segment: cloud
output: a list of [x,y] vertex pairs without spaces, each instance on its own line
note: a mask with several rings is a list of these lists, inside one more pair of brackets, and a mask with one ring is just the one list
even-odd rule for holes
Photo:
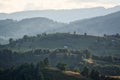
[[118,0],[0,0],[0,11],[3,12],[7,12],[7,13],[19,11],[28,10],[36,10],[51,9],[65,9],[78,8],[95,7],[99,6],[110,7],[117,5],[119,5],[120,1]]
[[2,4],[2,7],[1,12],[11,12],[18,11],[22,10],[24,3],[21,4],[21,2],[19,2],[24,0],[16,1],[18,0],[0,0],[0,4]]
[[93,2],[106,3],[116,3],[120,2],[120,0],[69,0],[67,1],[78,2]]
[[120,5],[120,1],[118,0],[114,1],[116,0],[68,0],[68,2],[79,4],[84,4],[82,5],[90,7],[91,5],[91,7],[102,6],[108,8],[108,7],[112,7],[118,5]]
[[76,2],[99,2],[101,0],[69,0],[67,1]]
[[31,10],[35,8],[36,7],[34,3],[27,3],[24,10]]

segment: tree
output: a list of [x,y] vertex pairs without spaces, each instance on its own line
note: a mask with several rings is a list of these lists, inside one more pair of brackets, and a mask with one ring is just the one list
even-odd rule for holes
[[4,70],[3,68],[0,68],[0,76]]
[[46,67],[43,61],[39,61],[41,62],[37,63],[36,67],[36,71],[40,71],[44,69]]
[[76,35],[76,31],[74,31],[74,35]]
[[55,66],[62,71],[68,70],[67,69],[67,65],[64,63],[60,62]]
[[114,58],[111,54],[111,56],[108,56],[108,58],[109,60],[107,61],[114,62]]
[[99,80],[100,79],[100,75],[98,71],[93,69],[90,74],[90,77],[95,80]]
[[86,67],[84,67],[82,72],[81,73],[82,75],[88,77],[89,75],[89,69]]
[[39,62],[38,64],[37,62],[36,68],[36,72],[39,72],[43,70],[44,69],[49,66],[49,62],[48,58],[43,59],[45,60]]
[[38,49],[34,51],[34,54],[39,55],[43,54],[42,49]]
[[26,40],[28,37],[27,35],[24,35],[23,38],[24,39]]
[[100,80],[106,80],[106,79],[105,75],[101,75],[100,78]]
[[87,33],[84,33],[84,36],[87,36]]
[[14,41],[11,37],[9,40],[10,45],[13,41]]
[[75,67],[74,70],[75,72],[79,72],[80,74],[80,69],[77,67]]
[[41,37],[41,34],[37,34],[37,37]]
[[92,58],[92,56],[91,52],[87,49],[82,52],[85,54],[85,58],[88,58],[86,59],[91,58]]
[[44,80],[44,77],[42,72],[38,72],[37,75],[37,80]]
[[50,59],[46,58],[44,60],[44,64],[47,68],[49,65],[49,60]]
[[119,38],[120,37],[119,33],[116,33],[115,37]]
[[104,38],[105,37],[108,35],[104,34]]
[[43,35],[41,36],[46,36],[48,34],[45,32],[41,34]]

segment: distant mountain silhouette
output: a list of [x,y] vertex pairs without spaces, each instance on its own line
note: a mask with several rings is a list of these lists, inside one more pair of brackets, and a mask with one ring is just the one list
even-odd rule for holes
[[0,16],[0,20],[7,19],[19,20],[27,18],[40,17],[45,17],[51,19],[55,21],[62,22],[66,23],[67,21],[67,23],[72,21],[77,20],[88,18],[92,18],[93,17],[106,15],[112,13],[119,11],[120,11],[120,6],[116,6],[116,7],[106,9],[103,7],[88,8],[78,9],[62,10],[40,10],[26,11],[18,12],[9,14],[1,13]]
[[52,20],[46,18],[38,17],[39,18],[34,18],[24,19],[20,21],[11,20],[11,19],[4,20],[0,20],[0,36],[6,37],[8,38],[12,37],[13,38],[19,38],[24,36],[22,35],[34,35],[46,32],[50,32],[51,30],[59,28],[65,26],[66,24],[56,22]]
[[104,16],[92,18],[91,19],[79,20],[72,22],[69,24],[67,24],[69,25],[60,29],[59,30],[60,33],[61,31],[64,32],[72,32],[76,31],[78,33],[83,33],[81,34],[86,33],[93,35],[98,35],[109,34],[113,34],[120,33],[120,12],[115,12],[117,13],[114,13]]
[[81,20],[70,23],[71,26],[72,24],[72,27],[75,27],[73,28],[80,32],[86,32],[90,34],[97,34],[95,35],[99,34],[97,35],[106,34],[111,34],[120,33],[120,11],[118,12],[104,16],[93,18],[91,19]]

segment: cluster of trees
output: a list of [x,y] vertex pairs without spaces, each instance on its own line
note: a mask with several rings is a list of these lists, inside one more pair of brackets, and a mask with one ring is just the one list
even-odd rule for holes
[[90,70],[88,67],[84,67],[82,72],[80,73],[84,76],[90,78],[94,80],[120,80],[120,79],[116,79],[114,78],[108,77],[102,74],[100,74],[100,72],[94,69]]
[[[29,51],[23,52],[18,52],[7,49],[2,49],[4,50],[0,50],[0,67],[10,67],[15,64],[16,65],[22,64],[26,62],[30,63],[32,63],[30,62],[35,63],[46,57],[49,57],[52,62],[53,63],[55,64],[58,60],[58,62],[62,59],[63,62],[69,61],[74,62],[76,61],[76,63],[79,62],[84,58],[91,58],[91,54],[88,50],[84,50],[83,52],[79,50],[75,50],[63,49],[52,49],[54,50],[46,49],[37,49]],[[71,62],[70,64],[72,64]]]
[[60,62],[55,66],[62,71],[66,71],[68,69],[67,64]]
[[[41,38],[41,39],[47,36],[48,35],[52,35],[56,36],[59,35],[57,36],[62,35],[79,35],[81,34],[77,34],[75,30],[73,33],[73,34],[68,33],[70,32],[66,33],[60,33],[48,34],[45,32],[41,34],[37,34],[37,36],[32,36],[24,35],[22,39],[24,40],[25,41],[29,40],[30,41],[34,39],[32,38]],[[12,42],[16,42],[20,40],[22,40],[20,39],[14,40],[13,38],[9,38],[9,42],[11,45]],[[87,36],[87,33],[84,33],[84,36]]]
[[[24,42],[29,41],[33,41],[35,37],[36,38],[37,38],[41,39],[45,37],[46,36],[47,36],[47,33],[43,33],[41,34],[37,34],[37,36],[32,36],[24,35],[22,39],[20,39],[14,40],[13,38],[9,38],[9,44],[20,41],[21,40],[26,41]],[[61,33],[62,34],[65,35],[70,33]],[[56,34],[53,35],[61,34],[59,33],[56,33]],[[77,32],[74,32],[74,36],[76,33]],[[48,34],[48,35],[52,35],[52,34]]]
[[[30,63],[25,63],[19,66],[12,66],[11,68],[7,69],[0,69],[0,80],[56,80],[56,78],[58,75],[60,79],[61,78],[63,80],[69,79],[70,80],[74,80],[78,79],[74,77],[71,78],[70,76],[66,76],[66,75],[61,73],[62,71],[66,71],[68,68],[67,64],[60,62],[56,65],[56,69],[57,67],[60,71],[61,69],[61,72],[57,71],[58,72],[54,71],[56,72],[53,71],[52,73],[49,69],[54,67],[51,67],[50,63],[48,58],[45,58],[45,59],[41,61],[36,64]],[[81,75],[82,75],[88,79],[86,80],[92,80],[90,79],[95,80],[120,80],[118,79],[111,78],[109,77],[104,76],[106,75],[101,75],[98,71],[94,70],[94,69],[90,71],[90,69],[86,67],[84,67],[81,73]],[[81,71],[77,68],[75,68],[76,73],[77,72],[79,72]],[[52,76],[49,75],[54,75],[54,77]],[[55,75],[58,74],[57,76]]]
[[[119,75],[120,73],[120,67],[118,66],[113,66],[116,65],[114,64],[119,65],[118,63],[111,63],[111,61],[115,62],[116,61],[120,62],[119,56],[118,58],[114,57],[104,56],[105,57],[96,56],[92,54],[91,53],[88,49],[84,50],[79,50],[63,49],[37,49],[29,51],[23,52],[18,52],[7,49],[3,49],[5,50],[0,50],[0,67],[3,68],[9,68],[14,65],[19,65],[25,63],[36,63],[40,61],[46,57],[48,57],[50,59],[52,67],[53,66],[58,66],[56,67],[60,69],[60,70],[64,70],[63,71],[68,69],[68,65],[72,71],[76,66],[82,68],[85,64],[86,66],[86,62],[83,60],[88,59],[89,61],[89,57],[91,59],[93,59],[93,61],[94,62],[94,60],[97,61],[99,61],[99,63],[96,62],[96,63],[92,63],[94,64],[90,66],[93,66],[97,64],[101,64],[97,66],[96,65],[95,69],[99,69],[100,72],[105,74],[112,75]],[[77,68],[74,70],[79,72],[79,69]],[[65,62],[63,63],[59,63],[58,65],[58,62]],[[104,65],[102,65],[101,65],[103,61]],[[108,63],[106,64],[104,63],[106,62]],[[109,65],[107,66],[103,66],[106,65]],[[110,64],[108,64],[109,61]],[[89,64],[88,62],[87,64]]]
[[93,55],[92,58],[96,60],[104,61],[109,62],[119,62],[120,60],[120,58],[115,56],[109,55],[111,56],[97,56]]
[[44,80],[43,71],[46,67],[49,67],[49,62],[48,58],[46,58],[42,61],[41,61],[35,65],[32,63],[31,64],[25,63],[20,66],[14,66],[9,69],[2,70],[1,68],[0,73],[0,80]]
[[114,34],[116,35],[108,35],[104,34],[104,37],[111,37],[120,38],[120,34],[118,33]]

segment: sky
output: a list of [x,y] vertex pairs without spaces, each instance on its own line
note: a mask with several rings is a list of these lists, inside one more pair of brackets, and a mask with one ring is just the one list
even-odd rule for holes
[[80,8],[84,8],[99,7],[103,7],[108,8],[113,7],[119,5],[120,5],[120,0],[0,0],[0,13],[9,13],[21,11],[32,10],[39,10],[54,9],[69,9]]

